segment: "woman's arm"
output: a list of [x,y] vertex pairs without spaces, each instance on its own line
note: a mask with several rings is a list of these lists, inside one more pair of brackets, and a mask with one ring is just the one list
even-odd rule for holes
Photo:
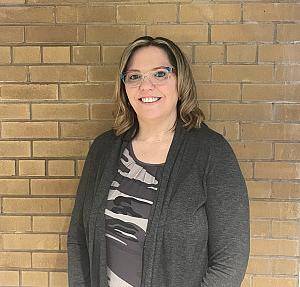
[[205,276],[200,286],[203,287],[239,287],[243,279],[247,266],[249,254],[249,205],[246,186],[236,158],[230,146],[224,138],[221,136],[212,148],[213,152],[210,156],[210,165],[208,169],[206,183],[207,198],[206,209],[208,220],[209,235],[208,240],[208,264],[209,266]]

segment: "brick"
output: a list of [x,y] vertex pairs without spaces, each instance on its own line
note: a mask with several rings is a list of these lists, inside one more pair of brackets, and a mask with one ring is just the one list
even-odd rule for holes
[[254,165],[250,162],[241,162],[240,160],[239,164],[243,175],[245,179],[248,179],[253,178],[254,171],[253,166]]
[[299,230],[299,226],[298,222],[294,221],[272,221],[272,236],[275,237],[288,238],[292,238],[296,239],[298,238]]
[[204,4],[197,4],[181,5],[180,8],[180,19],[179,17],[181,23],[185,23],[206,22],[204,23],[210,22],[212,23],[222,21],[240,21],[241,17],[241,4],[219,4],[221,3],[213,4]]
[[103,63],[106,64],[118,64],[120,60],[122,54],[125,47],[126,46],[103,46],[102,51],[102,55]]
[[45,176],[45,161],[43,160],[20,160],[19,163],[19,175],[22,176]]
[[2,5],[7,4],[11,4],[9,5],[14,4],[25,4],[25,0],[0,0],[0,4]]
[[77,175],[80,176],[81,176],[83,169],[85,161],[86,160],[77,160]]
[[58,250],[59,246],[59,235],[53,234],[2,234],[3,245],[3,249],[12,250]]
[[48,161],[48,175],[53,176],[74,176],[75,174],[74,175],[75,166],[73,161],[69,160],[52,160]]
[[220,45],[204,45],[200,46],[195,46],[195,50],[194,54],[195,62],[213,62],[222,63],[224,60],[224,46]]
[[241,98],[241,89],[239,84],[221,84],[217,83],[209,84],[197,83],[196,85],[198,98],[204,100],[240,100]]
[[81,46],[76,46],[78,47],[73,47],[73,62],[77,64],[99,64],[100,62],[100,47],[96,46],[91,46],[87,47]]
[[0,176],[11,176],[15,175],[15,161],[13,160],[0,160]]
[[176,22],[177,18],[177,6],[170,4],[148,4],[144,5],[122,5],[118,6],[117,15],[117,21],[120,23],[145,23],[149,24],[156,23],[161,23],[166,22],[164,23]]
[[59,140],[61,141],[39,141],[33,142],[33,156],[36,157],[85,157],[87,153],[89,146],[88,142],[86,141],[74,140],[69,141],[65,141]]
[[274,113],[275,120],[284,121],[300,121],[300,104],[275,104],[275,115]]
[[3,122],[2,125],[2,138],[57,138],[58,136],[58,124],[54,122],[17,122],[19,123],[13,122]]
[[197,65],[193,64],[195,65],[191,65],[191,67],[193,75],[195,81],[210,81],[211,77],[211,67],[210,69],[209,65]]
[[0,119],[6,120],[25,119],[30,119],[30,114],[29,105],[25,104],[0,104]]
[[64,138],[77,138],[81,139],[84,138],[88,138],[92,139],[106,131],[112,128],[112,120],[103,120],[99,121],[79,122],[65,122],[61,123],[61,137]]
[[300,208],[299,204],[295,202],[281,202],[253,201],[251,202],[250,203],[250,207],[251,215],[252,219],[287,219],[297,219],[299,218],[299,214]]
[[208,42],[208,26],[205,24],[201,25],[153,25],[148,27],[147,29],[147,33],[153,37],[160,36],[173,39],[172,40],[172,41],[177,42]]
[[30,268],[31,266],[31,253],[29,252],[1,252],[0,261],[0,267],[9,268]]
[[43,63],[70,63],[70,47],[43,47]]
[[39,198],[4,198],[3,201],[3,205],[2,209],[3,213],[11,213],[34,214],[54,214],[59,212],[59,200],[55,198],[49,198],[45,199]]
[[10,47],[0,47],[0,64],[10,64],[11,60]]
[[265,237],[270,237],[271,233],[271,225],[270,221],[262,220],[252,220],[250,224],[251,237],[258,237],[256,236]]
[[30,4],[55,4],[59,5],[68,4],[76,4],[85,3],[89,1],[87,0],[27,0],[27,3]]
[[61,232],[67,232],[68,230],[69,225],[70,221],[70,217],[64,216],[58,216],[34,216],[33,219],[33,231],[36,232],[56,232],[54,233]]
[[21,64],[28,63],[41,63],[41,56],[40,47],[36,46],[30,46],[26,47],[14,47],[13,50],[13,62],[16,63],[23,63]]
[[210,120],[210,103],[205,101],[200,101],[198,98],[198,104],[200,109],[201,109],[205,116],[205,120]]
[[60,250],[68,251],[67,250],[67,235],[60,235],[60,248],[61,246]]
[[211,108],[211,118],[221,120],[238,120],[263,121],[272,119],[272,104],[249,104],[251,103],[243,104],[231,104],[227,103],[225,104],[215,103],[217,104],[212,103]]
[[112,83],[100,83],[102,84],[90,85],[85,84],[83,85],[61,85],[60,88],[60,95],[63,100],[91,100],[108,99],[112,99],[114,91],[114,84]]
[[273,198],[284,199],[299,199],[300,197],[300,184],[295,183],[291,182],[272,182],[272,193],[271,197]]
[[251,244],[250,251],[252,255],[264,255],[269,256],[267,255],[280,256],[298,256],[299,243],[295,240],[277,239],[260,239],[256,238],[251,240]]
[[299,171],[300,167],[300,163],[275,162],[257,162],[255,166],[255,177],[257,178],[272,179],[300,179],[300,175]]
[[83,26],[58,25],[54,26],[25,26],[25,35],[26,43],[54,43],[52,42],[61,43],[83,43],[84,41],[85,31]]
[[244,23],[242,24],[230,24],[212,25],[211,30],[211,38],[212,42],[252,42],[256,41],[265,42],[273,42],[273,24],[250,24]]
[[28,101],[41,100],[56,100],[58,97],[58,89],[57,85],[50,84],[50,85],[31,84],[29,85],[10,85],[2,86],[1,89],[1,95],[2,99],[17,100],[24,100]]
[[33,104],[32,107],[32,119],[37,120],[69,120],[74,119],[72,120],[88,119],[89,115],[88,114],[88,106],[85,104]]
[[111,23],[115,22],[115,10],[114,6],[98,6],[93,5],[89,6],[65,6],[57,7],[56,13],[56,17],[57,23],[98,23],[96,22],[105,23]]
[[207,122],[206,120],[206,125],[207,123],[209,127],[221,134],[228,140],[237,140],[239,137],[239,124],[235,122],[223,121],[222,122],[218,121],[211,121]]
[[86,67],[82,66],[77,66],[73,65],[75,66],[40,66],[38,67],[34,66],[29,68],[31,81],[34,82],[83,82],[87,80],[87,71]]
[[277,278],[273,278],[266,276],[262,277],[253,277],[252,281],[253,285],[254,286],[261,287],[259,286],[268,287],[275,287],[273,286],[280,287],[297,287],[298,283],[298,280],[295,278],[283,278],[279,277]]
[[251,285],[250,276],[246,274],[245,274],[245,275],[242,282],[240,287],[250,287],[251,286],[250,283]]
[[3,232],[26,232],[31,231],[31,217],[29,216],[7,216],[1,215],[0,218],[0,231]]
[[0,194],[3,195],[24,195],[29,194],[29,180],[25,179],[0,179],[1,187]]
[[273,81],[273,65],[233,65],[227,64],[229,65],[213,65],[212,70],[212,81],[233,81],[252,82]]
[[300,65],[296,65],[290,64],[288,65],[277,65],[275,68],[275,76],[276,80],[281,81],[300,81]]
[[22,271],[22,286],[39,287],[48,287],[48,274],[47,272],[33,271]]
[[106,65],[104,66],[92,66],[88,68],[89,80],[89,81],[93,82],[98,81],[115,81],[118,76],[118,67],[114,65]]
[[242,91],[242,96],[243,100],[268,101],[299,101],[300,85],[294,84],[243,84]]
[[0,40],[1,44],[5,44],[22,43],[24,40],[24,28],[20,26],[0,26]]
[[50,283],[49,287],[63,287],[68,285],[68,274],[65,272],[50,272]]
[[275,160],[300,160],[300,143],[275,143]]
[[112,119],[113,119],[113,115],[112,114],[114,110],[115,106],[114,104],[106,104],[102,103],[104,104],[92,104],[91,107],[91,119],[93,120]]
[[238,159],[244,159],[242,160],[249,159],[271,159],[273,155],[272,154],[272,144],[270,143],[256,142],[231,142],[232,147]]
[[271,196],[271,183],[267,181],[246,181],[248,192],[250,198],[270,198]]
[[269,140],[298,140],[300,135],[300,124],[293,124],[271,123],[241,123],[241,133],[242,139],[246,139]]
[[74,195],[76,192],[78,184],[78,180],[76,179],[33,179],[31,182],[31,194],[34,195]]
[[282,42],[296,42],[300,40],[300,24],[296,24],[289,23],[291,24],[277,24],[277,41]]
[[227,48],[227,62],[233,62],[254,63],[256,60],[256,46],[254,45],[228,45]]
[[145,34],[144,27],[140,25],[141,26],[133,25],[121,25],[117,26],[113,25],[103,25],[99,26],[95,25],[92,26],[88,25],[86,29],[86,33],[87,43],[91,43],[112,44],[126,44]]
[[1,66],[0,69],[0,82],[24,82],[27,80],[27,76],[26,67],[18,66]]
[[75,200],[71,198],[61,198],[61,213],[65,214],[69,214],[70,215],[73,209],[74,203]]
[[270,45],[259,45],[258,48],[258,61],[261,62],[284,62],[289,63],[293,62],[300,61],[300,45],[278,44],[274,45],[274,44]]
[[32,255],[32,267],[34,268],[38,268],[57,269],[66,269],[67,267],[67,254],[65,253],[37,253],[33,252]]
[[19,272],[17,271],[0,271],[0,282],[1,286],[19,286]]
[[15,141],[0,141],[0,157],[29,157],[30,155],[31,147],[30,149],[30,144],[29,142]]

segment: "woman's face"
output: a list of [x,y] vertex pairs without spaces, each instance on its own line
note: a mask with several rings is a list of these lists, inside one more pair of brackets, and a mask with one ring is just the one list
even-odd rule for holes
[[[175,73],[170,72],[167,79],[157,84],[151,82],[151,77],[145,77],[142,81],[139,86],[133,87],[125,85],[126,92],[130,103],[137,115],[138,119],[146,121],[153,120],[153,121],[160,120],[175,121],[177,116],[177,108],[176,108],[178,99],[177,82]],[[152,46],[141,48],[134,52],[130,63],[127,72],[133,71],[144,73],[154,70],[159,67],[172,67],[165,51],[160,48]]]

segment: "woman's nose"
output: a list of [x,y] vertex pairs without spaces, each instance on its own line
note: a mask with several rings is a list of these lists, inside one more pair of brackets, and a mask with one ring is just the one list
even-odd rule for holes
[[141,89],[146,89],[153,88],[154,86],[150,79],[149,75],[145,75],[142,80],[139,87]]

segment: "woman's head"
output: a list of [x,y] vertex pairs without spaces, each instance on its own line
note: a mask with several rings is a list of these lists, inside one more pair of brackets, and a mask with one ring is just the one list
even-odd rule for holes
[[204,118],[202,111],[198,108],[196,89],[191,70],[189,64],[184,55],[177,45],[168,39],[160,37],[154,38],[147,36],[136,39],[124,50],[119,67],[119,77],[117,78],[115,95],[116,107],[114,129],[117,135],[121,134],[133,126],[138,130],[139,125],[138,120],[144,117],[150,120],[163,120],[173,118],[181,118],[187,128],[191,128],[199,125]]

